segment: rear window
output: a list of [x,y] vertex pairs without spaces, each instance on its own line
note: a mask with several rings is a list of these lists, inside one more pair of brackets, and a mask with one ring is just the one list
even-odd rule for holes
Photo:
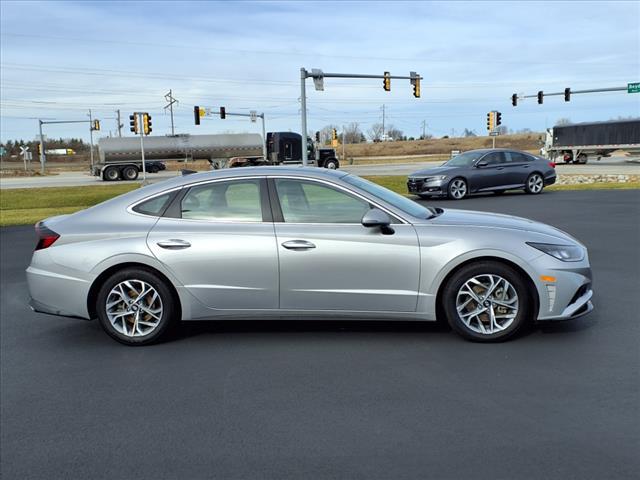
[[134,211],[141,214],[153,216],[162,216],[162,215],[170,202],[174,192],[170,192],[152,198],[136,205],[131,209]]

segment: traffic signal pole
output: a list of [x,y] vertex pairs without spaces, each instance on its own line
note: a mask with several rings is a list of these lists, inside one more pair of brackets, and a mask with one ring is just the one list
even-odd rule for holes
[[46,157],[45,150],[44,137],[43,133],[42,126],[46,124],[61,124],[84,123],[89,123],[90,127],[91,143],[91,166],[93,170],[93,140],[92,136],[93,128],[94,124],[91,115],[91,111],[89,111],[89,120],[58,121],[48,121],[38,120],[39,124],[40,150],[41,174],[45,174],[45,169]]
[[569,95],[595,93],[606,92],[623,91],[628,92],[628,86],[623,87],[619,87],[601,88],[581,90],[573,90],[569,89],[569,92],[563,91],[561,92],[557,92],[545,93],[541,91],[535,94],[518,96],[517,94],[512,94],[512,105],[517,106],[517,99],[535,98],[539,99],[538,103],[542,103],[540,100],[548,96],[565,96],[569,93]]
[[94,155],[93,136],[93,132],[94,128],[91,109],[89,109],[89,115],[88,113],[89,118],[90,128],[90,164],[91,172],[93,172],[94,160]]
[[142,167],[143,179],[143,185],[146,184],[146,166],[144,148],[144,130],[143,126],[144,118],[144,113],[137,113],[138,117],[138,125],[140,125],[139,132],[140,136],[141,152]]
[[313,78],[316,90],[324,91],[323,82],[323,78],[340,78],[363,79],[383,79],[385,82],[385,91],[388,79],[409,79],[414,87],[414,96],[420,97],[420,81],[423,77],[412,71],[409,76],[399,76],[389,75],[387,71],[382,75],[359,74],[339,73],[325,73],[321,70],[317,69],[307,70],[304,67],[300,69],[301,87],[301,96],[300,100],[301,104],[302,152],[302,160],[303,166],[308,166],[308,157],[307,150],[308,146],[307,137],[306,85],[306,78]]

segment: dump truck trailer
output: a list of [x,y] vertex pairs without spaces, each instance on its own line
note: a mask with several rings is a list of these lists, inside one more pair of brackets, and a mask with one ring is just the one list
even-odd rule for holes
[[547,130],[544,146],[540,151],[545,157],[555,162],[576,163],[584,164],[590,159],[610,156],[613,151],[620,150],[634,154],[640,153],[640,119],[625,120],[559,125]]

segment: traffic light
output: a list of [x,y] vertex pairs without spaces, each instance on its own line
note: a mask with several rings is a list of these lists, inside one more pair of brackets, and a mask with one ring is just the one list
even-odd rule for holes
[[500,126],[501,124],[501,112],[496,112],[495,115],[495,124],[496,126]]
[[335,141],[337,140],[337,132],[336,128],[333,128],[332,131],[332,140]]
[[537,94],[537,103],[539,104],[543,104],[543,98],[544,96],[543,91],[539,91]]
[[487,115],[487,130],[489,131],[493,131],[494,127],[494,112],[489,112]]
[[220,107],[220,117],[221,119],[225,119],[226,117],[226,111],[225,107]]
[[390,72],[386,71],[384,73],[383,87],[385,91],[390,91],[391,89],[391,83]]
[[145,135],[149,135],[152,131],[152,117],[148,113],[144,113],[143,116],[143,131]]
[[517,94],[514,93],[511,98],[512,104],[513,107],[517,106],[518,97]]
[[134,114],[129,116],[130,122],[130,131],[136,134],[140,133],[139,132],[138,120],[138,116],[137,112],[134,112]]
[[37,144],[38,155],[41,155],[42,151],[42,144],[40,143]]
[[571,93],[571,89],[569,88],[565,88],[564,93],[564,98],[565,102],[569,102],[570,100]]
[[318,144],[320,141],[320,133],[321,132],[317,131],[315,133],[315,140]]
[[414,78],[412,82],[413,84],[413,95],[415,98],[419,98],[420,96],[420,78],[419,76],[415,78]]
[[99,131],[100,129],[100,121],[96,119],[97,120],[93,120],[92,130]]
[[195,125],[200,125],[200,107],[198,106],[194,106],[194,119]]

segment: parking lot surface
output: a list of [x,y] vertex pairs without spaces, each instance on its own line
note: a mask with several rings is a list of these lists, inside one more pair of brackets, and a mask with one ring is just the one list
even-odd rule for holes
[[501,344],[474,344],[462,340],[446,328],[426,323],[320,322],[202,322],[185,325],[172,342],[136,349],[113,342],[96,323],[52,317],[28,311],[25,273],[35,241],[32,227],[13,227],[0,230],[1,475],[3,479],[53,478],[164,479],[307,478],[392,479],[415,478],[563,478],[637,478],[640,447],[640,190],[614,191],[546,192],[534,198],[520,193],[477,197],[457,202],[433,199],[431,205],[515,214],[552,224],[579,238],[589,249],[594,275],[594,313],[581,319],[536,327],[516,340]]

